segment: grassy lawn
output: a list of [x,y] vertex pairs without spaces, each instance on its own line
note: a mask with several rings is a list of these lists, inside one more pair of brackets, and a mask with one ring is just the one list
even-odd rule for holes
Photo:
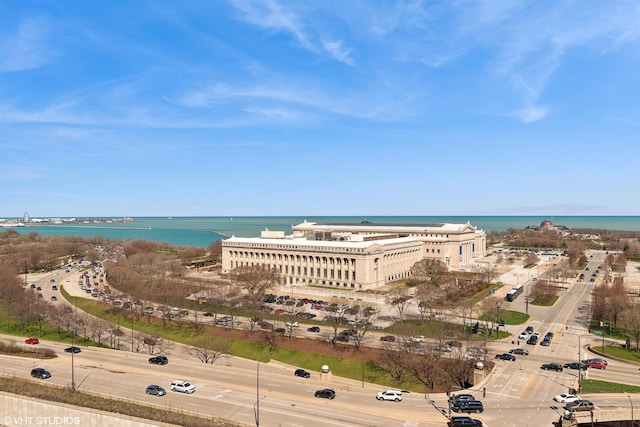
[[[605,346],[604,350],[604,354],[635,362],[640,362],[640,353],[634,349],[630,349],[622,348],[618,346]],[[598,351],[602,351],[602,347],[595,345],[592,347]]]
[[582,381],[581,386],[582,392],[587,393],[640,393],[640,386],[636,386],[624,384],[607,382],[598,380],[591,380],[587,379]]
[[[500,310],[500,317],[502,321],[506,324],[511,325],[518,325],[523,324],[529,320],[530,316],[524,313],[516,311],[508,310]],[[480,317],[480,320],[491,322],[496,320],[491,318],[490,319],[490,315],[484,315]]]
[[560,297],[556,295],[548,299],[543,300],[535,299],[529,303],[532,305],[541,306],[553,306],[559,298]]

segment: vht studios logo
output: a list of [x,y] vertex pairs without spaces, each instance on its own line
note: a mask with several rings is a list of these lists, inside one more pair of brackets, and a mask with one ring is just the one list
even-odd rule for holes
[[25,416],[6,416],[2,418],[4,424],[9,426],[18,425],[47,425],[51,426],[58,425],[80,425],[80,418],[67,416],[62,417],[54,416],[37,417]]

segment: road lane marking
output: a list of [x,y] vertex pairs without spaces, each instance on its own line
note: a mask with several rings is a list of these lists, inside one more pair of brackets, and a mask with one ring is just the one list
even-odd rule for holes
[[531,385],[537,376],[537,373],[534,372],[530,377],[526,384],[525,385],[520,395],[520,399],[524,398],[524,397],[528,391]]

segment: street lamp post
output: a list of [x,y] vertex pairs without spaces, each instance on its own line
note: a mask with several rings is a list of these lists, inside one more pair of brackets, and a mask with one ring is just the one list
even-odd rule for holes
[[256,376],[256,402],[254,408],[254,412],[256,427],[259,427],[260,423],[260,409],[259,378],[259,367],[261,362],[272,355],[272,353],[268,353],[268,354],[264,356],[257,361]]
[[573,333],[563,332],[563,334],[573,335],[574,336],[578,337],[578,392],[580,391],[582,382],[581,350],[582,346],[581,345],[581,337],[584,336],[591,336],[588,334],[581,334],[583,335]]

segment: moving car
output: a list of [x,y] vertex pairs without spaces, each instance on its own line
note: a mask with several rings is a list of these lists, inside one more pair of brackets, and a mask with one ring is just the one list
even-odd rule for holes
[[504,353],[502,354],[498,354],[494,357],[497,359],[509,361],[515,361],[516,359],[516,357],[512,354],[508,353]]
[[471,401],[476,400],[474,396],[472,394],[468,394],[460,393],[462,394],[457,394],[449,396],[449,401],[453,404],[457,402],[466,401]]
[[508,352],[512,354],[525,355],[525,356],[529,354],[529,351],[525,349],[521,348],[514,348],[516,349],[512,349]]
[[591,358],[583,361],[583,363],[587,364],[590,362],[596,361],[599,362],[603,363],[604,365],[608,365],[608,363],[605,359],[599,358]]
[[27,344],[36,345],[34,344],[39,344],[39,339],[34,337],[32,337],[27,339],[26,338],[25,343]]
[[403,400],[402,392],[397,390],[386,390],[380,392],[376,394],[376,399],[379,400],[387,400],[399,402]]
[[187,381],[183,380],[175,380],[171,382],[170,389],[175,392],[178,392],[190,394],[195,392],[196,390],[195,386],[194,386]]
[[320,328],[317,326],[312,326],[314,327],[310,327],[306,330],[309,332],[317,333],[320,332]]
[[456,412],[479,413],[483,413],[484,409],[482,402],[477,400],[469,400],[467,401],[461,401],[455,402],[452,406],[452,411]]
[[587,370],[587,365],[583,363],[577,362],[572,362],[564,364],[564,368],[573,369]]
[[559,372],[562,372],[563,370],[563,366],[558,363],[546,363],[542,365],[541,364],[541,369],[546,370],[551,370]]
[[579,396],[574,394],[563,393],[554,397],[553,400],[560,403],[569,403],[581,400]]
[[466,416],[453,416],[447,423],[447,427],[466,427],[468,426],[473,427],[478,426],[482,427],[483,425],[482,421]]
[[162,396],[166,394],[166,393],[165,389],[157,385],[149,385],[146,389],[146,394],[151,395]]
[[71,353],[80,353],[81,351],[82,350],[78,347],[76,346],[72,346],[67,348],[66,349],[65,347],[64,352]]
[[310,378],[311,374],[307,371],[303,369],[296,369],[294,373],[295,376],[306,378]]
[[44,379],[51,378],[51,373],[43,368],[35,368],[31,370],[31,375],[32,377]]
[[600,369],[606,369],[607,365],[601,361],[599,360],[590,360],[586,362],[586,364],[589,368]]
[[389,342],[395,342],[395,336],[391,335],[386,335],[381,337],[380,336],[380,341]]
[[425,337],[422,335],[418,335],[420,336],[415,336],[411,337],[411,340],[412,342],[421,343],[425,342]]
[[564,406],[565,411],[564,418],[568,420],[571,419],[573,412],[591,411],[595,409],[595,407],[591,401],[587,400],[579,400],[569,403]]
[[317,398],[321,398],[334,399],[335,397],[335,391],[332,389],[320,389],[322,390],[317,390],[314,395]]
[[149,358],[148,361],[151,364],[165,365],[168,364],[168,358],[165,356],[156,356]]

